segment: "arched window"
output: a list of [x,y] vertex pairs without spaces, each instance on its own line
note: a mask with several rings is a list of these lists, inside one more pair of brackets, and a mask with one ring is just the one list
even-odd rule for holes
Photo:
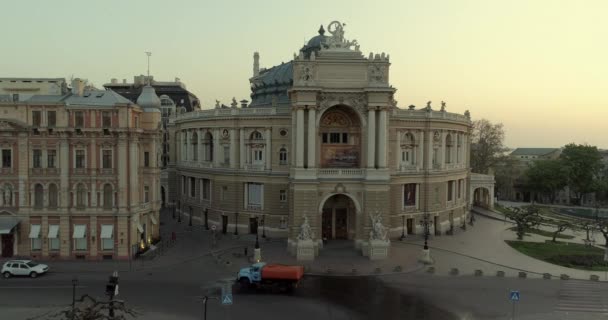
[[446,136],[446,142],[445,140],[446,145],[445,152],[446,152],[445,157],[445,162],[448,163],[452,163],[453,142],[453,141],[451,133]]
[[198,134],[195,132],[193,132],[191,137],[192,151],[192,159],[195,161],[199,160],[198,159]]
[[403,135],[401,146],[401,161],[402,165],[409,166],[417,164],[415,159],[416,155],[415,156],[416,148],[416,142],[414,137],[412,133],[408,132]]
[[58,192],[57,187],[55,184],[51,184],[50,183],[48,192],[49,194],[49,207],[52,208],[57,208],[58,204]]
[[281,147],[280,151],[279,152],[279,160],[281,165],[285,165],[288,164],[287,151],[285,147]]
[[113,206],[113,190],[111,184],[105,184],[103,190],[103,205],[104,209],[111,209]]
[[262,140],[263,138],[262,134],[258,131],[254,131],[251,135],[250,139],[255,140]]
[[77,194],[76,198],[77,198],[76,204],[78,208],[84,208],[85,206],[87,195],[87,191],[84,185],[85,184],[79,184],[77,188]]
[[43,206],[43,186],[40,184],[36,184],[34,188],[34,207],[38,209],[42,208]]

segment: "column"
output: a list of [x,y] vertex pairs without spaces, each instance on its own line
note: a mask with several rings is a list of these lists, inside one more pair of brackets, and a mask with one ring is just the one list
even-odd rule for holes
[[433,165],[433,160],[434,144],[433,139],[434,141],[434,131],[431,129],[424,133],[426,137],[425,142],[427,150],[427,152],[425,155],[426,159],[425,160],[426,164],[426,168],[432,169]]
[[439,162],[441,169],[444,169],[445,168],[445,164],[446,156],[445,158],[446,150],[446,137],[447,133],[444,131],[442,131],[440,136],[441,138],[441,143],[439,155]]
[[130,196],[130,204],[132,207],[137,206],[140,202],[139,191],[139,187],[140,187],[138,174],[139,164],[139,139],[135,138],[132,138],[129,143],[129,162],[130,166],[128,188]]
[[424,145],[425,141],[424,136],[424,130],[423,132],[422,130],[418,132],[417,142],[416,161],[416,166],[419,170],[423,168],[423,161]]
[[213,137],[214,142],[213,145],[213,166],[215,167],[219,167],[220,163],[220,130],[219,128],[215,128],[213,132],[214,132]]
[[[118,207],[122,208],[126,207],[127,191],[127,162],[127,141],[126,143],[127,135],[125,134],[120,134],[117,148],[118,150],[118,168],[117,172],[118,180]],[[183,140],[183,132],[181,137]]]
[[396,129],[396,144],[395,149],[396,159],[395,166],[397,171],[400,171],[401,163],[401,148],[400,143],[401,137],[401,133],[400,131]]
[[307,150],[308,154],[307,165],[308,168],[315,168],[316,166],[316,124],[316,107],[309,107],[308,112],[308,143]]
[[375,131],[376,131],[375,126],[376,121],[375,116],[375,108],[369,108],[368,111],[368,122],[367,145],[367,168],[375,168],[375,146],[376,142]]
[[[99,156],[97,152],[98,146],[95,138],[91,138],[91,147],[89,148],[90,152],[90,159],[89,163],[91,163],[91,169],[90,173],[94,181],[96,180],[97,170],[97,165]],[[91,207],[97,207],[97,198],[96,183],[92,183],[90,187]]]
[[387,112],[384,108],[379,111],[378,136],[377,144],[378,148],[378,168],[386,168],[387,166],[386,160],[387,156],[386,146],[388,142],[387,139]]
[[289,161],[291,166],[294,167],[296,166],[296,160],[297,156],[296,149],[295,144],[296,146],[296,121],[297,115],[295,111],[295,107],[292,107],[291,121],[290,136],[291,137],[290,142],[290,147],[289,151],[290,151]]
[[205,149],[203,145],[204,133],[205,132],[201,129],[198,129],[197,132],[198,139],[197,144],[198,142],[198,161],[199,163],[204,161],[204,149]]
[[60,182],[59,191],[60,201],[59,206],[65,208],[69,207],[69,172],[71,169],[69,166],[69,145],[66,139],[65,135],[61,137],[59,149],[59,161],[58,168],[60,168]]
[[296,118],[297,123],[296,144],[296,167],[302,168],[304,163],[304,110],[302,107],[298,107],[296,112],[297,120]]
[[265,131],[265,168],[266,170],[270,170],[272,166],[272,156],[271,135],[271,128],[266,128]]
[[245,148],[245,139],[244,135],[245,133],[245,129],[240,127],[239,132],[239,142],[240,146],[239,155],[240,168],[243,169],[245,168],[246,153]]
[[183,133],[183,138],[184,140],[182,146],[184,150],[184,161],[188,161],[190,160],[189,153],[189,134],[188,130],[184,130]]
[[236,147],[237,149],[236,143],[236,139],[237,129],[231,129],[230,132],[230,168],[236,168]]

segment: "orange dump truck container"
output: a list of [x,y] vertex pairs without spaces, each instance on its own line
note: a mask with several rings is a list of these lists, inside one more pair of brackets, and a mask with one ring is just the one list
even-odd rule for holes
[[291,266],[275,264],[266,264],[262,269],[262,279],[267,279],[288,280],[299,281],[303,276],[304,272],[304,268],[301,266]]

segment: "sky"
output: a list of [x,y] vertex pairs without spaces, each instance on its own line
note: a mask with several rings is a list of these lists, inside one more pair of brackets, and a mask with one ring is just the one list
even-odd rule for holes
[[320,25],[326,26],[333,20],[345,22],[345,39],[358,41],[364,54],[385,52],[391,56],[390,83],[397,89],[396,98],[400,107],[415,106],[422,107],[430,100],[436,108],[445,100],[448,111],[461,113],[469,109],[473,119],[484,119],[504,124],[507,147],[559,147],[572,142],[608,148],[608,46],[608,1],[604,0],[398,0],[392,1],[292,0],[174,0],[170,1],[140,0],[68,1],[20,0],[1,4],[4,14],[0,20],[0,77],[84,77],[100,88],[112,78],[133,80],[133,76],[146,73],[146,51],[151,51],[151,73],[156,80],[172,80],[177,76],[200,98],[204,108],[211,108],[217,99],[228,105],[233,97],[250,100],[248,78],[252,76],[253,51],[259,51],[261,67],[270,67],[290,60],[308,39],[316,35]]

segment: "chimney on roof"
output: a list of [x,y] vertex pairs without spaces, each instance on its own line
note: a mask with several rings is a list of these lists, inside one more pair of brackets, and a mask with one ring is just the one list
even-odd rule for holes
[[259,54],[258,52],[254,52],[254,56],[253,71],[253,75],[254,77],[259,75],[259,70],[260,72],[259,65]]
[[78,78],[74,78],[72,81],[72,94],[80,96],[82,96],[84,92],[85,83],[82,79]]
[[247,108],[248,102],[248,100],[244,99],[240,101],[241,104],[241,108]]
[[116,78],[112,78],[111,81],[112,84],[117,84],[118,83]]

